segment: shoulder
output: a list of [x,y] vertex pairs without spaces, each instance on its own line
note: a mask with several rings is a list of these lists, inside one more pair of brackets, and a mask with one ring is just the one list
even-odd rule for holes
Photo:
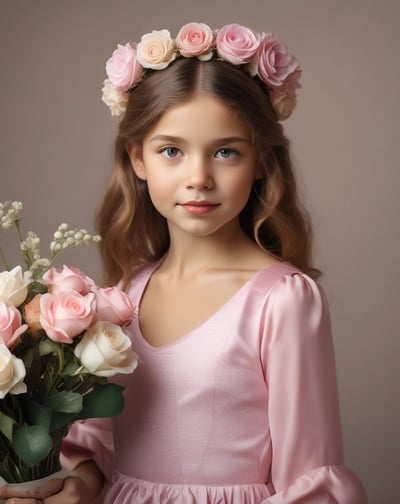
[[126,291],[129,296],[134,297],[137,293],[142,291],[145,287],[148,281],[152,274],[158,266],[160,262],[152,262],[154,263],[143,264],[135,267],[132,271],[131,279],[127,286]]
[[325,317],[329,315],[328,304],[324,290],[318,282],[288,263],[281,263],[275,265],[260,272],[256,277],[254,286],[256,290],[263,293],[264,302],[267,315],[277,317],[290,315],[290,319],[298,321],[311,316]]
[[307,275],[293,267],[289,267],[286,271],[282,271],[263,295],[263,302],[261,332],[261,351],[270,357],[272,351],[276,354],[280,352],[285,358],[299,356],[313,355],[318,350],[323,356],[332,349],[332,332],[330,312],[325,293],[323,289],[319,283]]

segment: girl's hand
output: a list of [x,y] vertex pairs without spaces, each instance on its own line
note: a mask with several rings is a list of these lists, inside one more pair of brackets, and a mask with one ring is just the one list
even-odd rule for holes
[[20,491],[7,487],[7,486],[0,488],[0,499],[6,499],[4,504],[102,504],[103,500],[102,495],[102,490],[104,482],[104,478],[94,462],[86,461],[81,464],[75,469],[77,475],[66,479],[56,478],[48,481],[39,487],[29,490]]
[[29,490],[20,490],[11,488],[7,486],[0,488],[0,499],[5,499],[6,504],[35,504],[43,502],[48,497],[57,494],[63,488],[64,480],[61,478],[56,478],[48,481],[39,487]]

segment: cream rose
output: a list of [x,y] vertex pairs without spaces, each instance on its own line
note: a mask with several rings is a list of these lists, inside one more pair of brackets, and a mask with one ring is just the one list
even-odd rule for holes
[[92,374],[99,376],[109,377],[119,373],[127,374],[132,373],[138,364],[138,357],[131,347],[131,341],[127,335],[123,332],[120,326],[106,322],[96,322],[96,324],[86,331],[83,337],[74,350],[75,354],[80,360],[85,368]]
[[42,327],[40,323],[40,302],[41,294],[36,294],[30,302],[25,304],[23,310],[24,318],[29,328],[31,335],[36,335]]
[[137,58],[140,64],[145,68],[160,70],[166,68],[176,57],[176,43],[171,37],[169,30],[164,29],[159,31],[155,30],[142,36],[141,40],[137,47]]
[[0,301],[2,301],[9,305],[17,307],[21,305],[25,301],[28,291],[28,286],[30,282],[27,278],[24,277],[21,266],[17,266],[9,271],[0,272]]
[[102,100],[109,108],[112,116],[120,116],[125,112],[129,96],[128,93],[121,92],[115,89],[111,83],[107,78],[103,83],[102,94]]
[[5,344],[0,344],[0,399],[3,399],[8,393],[17,394],[25,393],[27,389],[26,385],[23,381],[26,375],[25,367],[23,361],[12,354]]

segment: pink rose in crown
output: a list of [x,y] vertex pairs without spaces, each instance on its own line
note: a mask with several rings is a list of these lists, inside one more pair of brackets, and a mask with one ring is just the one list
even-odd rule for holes
[[91,325],[94,320],[95,314],[95,296],[92,292],[84,296],[74,291],[69,291],[56,294],[47,293],[42,295],[40,299],[40,323],[42,327],[46,332],[48,337],[54,341],[66,343],[72,343],[74,337],[86,330]]
[[110,59],[106,63],[106,71],[109,80],[115,89],[119,91],[128,91],[133,84],[142,78],[143,73],[143,69],[137,59],[137,52],[136,47],[132,47],[129,42],[125,46],[118,44],[117,49],[115,49]]
[[117,287],[108,287],[106,288],[99,288],[94,291],[96,302],[97,319],[106,321],[118,325],[122,326],[132,321],[134,314],[134,306],[129,296]]
[[176,43],[182,56],[189,58],[190,57],[197,57],[201,60],[205,61],[211,59],[213,55],[214,41],[214,35],[212,29],[207,25],[203,23],[186,23],[180,30],[176,38]]
[[277,87],[281,86],[290,74],[300,69],[299,64],[295,57],[290,54],[285,44],[276,38],[270,33],[267,34],[263,33],[261,42],[258,53],[258,63],[256,72],[264,82]]
[[244,64],[250,62],[255,57],[260,43],[260,34],[246,27],[236,24],[231,24],[223,27],[218,31],[216,38],[216,42],[218,54],[225,60],[230,62],[235,65]]
[[270,100],[279,120],[286,120],[291,115],[297,104],[296,90],[301,87],[300,80],[301,70],[299,69],[293,72],[280,87],[275,87],[270,90]]
[[137,57],[140,64],[146,68],[160,70],[166,68],[174,59],[175,61],[177,55],[175,51],[176,47],[176,43],[171,37],[169,30],[164,29],[159,31],[155,30],[142,36],[140,42],[137,47]]
[[49,291],[52,295],[62,291],[74,290],[80,294],[84,295],[90,292],[95,286],[94,281],[77,268],[64,265],[60,273],[56,268],[52,267],[43,275],[43,279],[49,286]]
[[21,335],[25,332],[28,327],[26,324],[22,324],[21,315],[18,309],[13,306],[7,306],[5,302],[0,301],[0,344],[4,344],[7,348],[12,349],[19,341]]

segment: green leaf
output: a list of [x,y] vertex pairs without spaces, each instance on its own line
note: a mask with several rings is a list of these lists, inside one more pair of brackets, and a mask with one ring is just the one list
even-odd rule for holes
[[77,416],[77,414],[75,413],[71,413],[53,412],[52,418],[50,426],[50,432],[52,433],[69,425],[74,422]]
[[77,361],[73,362],[69,362],[66,364],[62,373],[62,376],[74,376],[77,371],[81,366],[79,362]]
[[40,355],[43,356],[50,354],[50,353],[57,354],[59,349],[59,344],[53,341],[48,338],[45,339],[40,341],[39,345]]
[[61,391],[61,392],[51,395],[46,402],[46,406],[54,411],[66,413],[79,413],[82,409],[82,395],[80,394],[68,391]]
[[28,423],[32,425],[36,424],[41,425],[48,431],[50,426],[51,415],[51,411],[48,407],[41,404],[29,397],[25,395],[21,395],[19,399],[24,413],[24,420]]
[[37,464],[49,454],[53,446],[53,442],[46,428],[41,425],[35,425],[29,426],[25,424],[15,432],[12,445],[14,450],[18,457],[24,461],[29,467],[31,467]]
[[9,441],[12,441],[13,433],[13,427],[15,423],[15,421],[10,417],[1,412],[0,413],[0,430]]
[[124,406],[123,387],[112,383],[108,383],[106,384],[95,384],[92,391],[87,394],[83,397],[83,408],[77,418],[80,419],[93,418],[110,417],[120,414],[123,410]]

